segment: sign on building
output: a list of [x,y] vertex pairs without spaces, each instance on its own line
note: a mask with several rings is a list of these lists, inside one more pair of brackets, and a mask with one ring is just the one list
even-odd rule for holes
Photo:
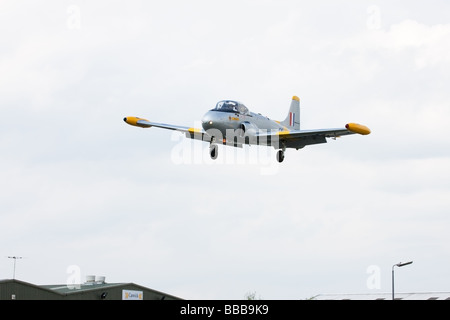
[[122,290],[122,300],[143,300],[143,291],[127,290]]

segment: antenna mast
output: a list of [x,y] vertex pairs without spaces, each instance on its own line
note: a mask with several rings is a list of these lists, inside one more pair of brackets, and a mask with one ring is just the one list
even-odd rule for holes
[[16,264],[16,260],[18,259],[22,259],[22,257],[14,256],[8,256],[9,259],[14,259],[14,266],[13,275],[13,279],[15,279],[15,274]]

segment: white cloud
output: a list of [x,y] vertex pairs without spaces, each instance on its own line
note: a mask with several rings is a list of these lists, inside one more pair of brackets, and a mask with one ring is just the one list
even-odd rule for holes
[[447,54],[449,48],[450,28],[450,24],[427,25],[420,23],[415,20],[408,19],[392,25],[387,29],[368,30],[343,42],[341,50],[356,50],[364,54],[370,52],[374,52],[385,58],[390,58],[397,55],[404,57],[408,57],[413,54],[414,65],[418,70],[427,67],[434,67],[437,65],[443,65],[448,67],[450,60]]

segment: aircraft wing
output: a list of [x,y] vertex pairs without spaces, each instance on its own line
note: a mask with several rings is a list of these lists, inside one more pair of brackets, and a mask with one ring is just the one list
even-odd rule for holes
[[209,141],[210,137],[203,129],[199,129],[190,127],[174,125],[170,124],[151,122],[149,120],[137,117],[125,117],[123,120],[128,124],[134,126],[145,128],[155,127],[172,130],[179,131],[185,133],[186,137],[194,139]]
[[326,143],[326,138],[335,138],[346,135],[357,134],[365,135],[370,134],[370,129],[363,125],[353,123],[349,123],[343,128],[324,129],[302,130],[287,130],[275,132],[265,132],[257,133],[257,135],[260,139],[264,137],[273,142],[273,141],[277,140],[288,148],[302,148],[307,145],[323,143]]

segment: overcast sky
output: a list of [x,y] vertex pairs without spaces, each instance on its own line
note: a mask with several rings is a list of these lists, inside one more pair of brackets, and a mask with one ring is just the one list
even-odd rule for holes
[[[35,284],[63,284],[77,280],[84,282],[87,275],[105,276],[107,282],[131,282],[187,299],[244,299],[248,292],[262,299],[305,299],[325,293],[391,293],[391,265],[412,260],[414,264],[395,270],[396,292],[450,291],[450,140],[447,130],[450,117],[450,4],[446,1],[203,1],[4,1],[0,2],[0,258],[0,279],[12,279],[14,261],[7,256],[24,257],[16,261],[15,278]],[[293,94],[301,98],[301,127],[306,129],[343,127],[348,121],[364,124],[373,131],[369,136],[351,135],[300,150],[288,149],[283,164],[276,163],[274,148],[246,147],[242,149],[220,146],[218,160],[209,160],[207,143],[184,139],[181,134],[157,128],[141,129],[123,123],[124,116],[137,116],[159,122],[198,127],[201,116],[221,99],[241,100],[250,110],[281,121],[286,117]]]

